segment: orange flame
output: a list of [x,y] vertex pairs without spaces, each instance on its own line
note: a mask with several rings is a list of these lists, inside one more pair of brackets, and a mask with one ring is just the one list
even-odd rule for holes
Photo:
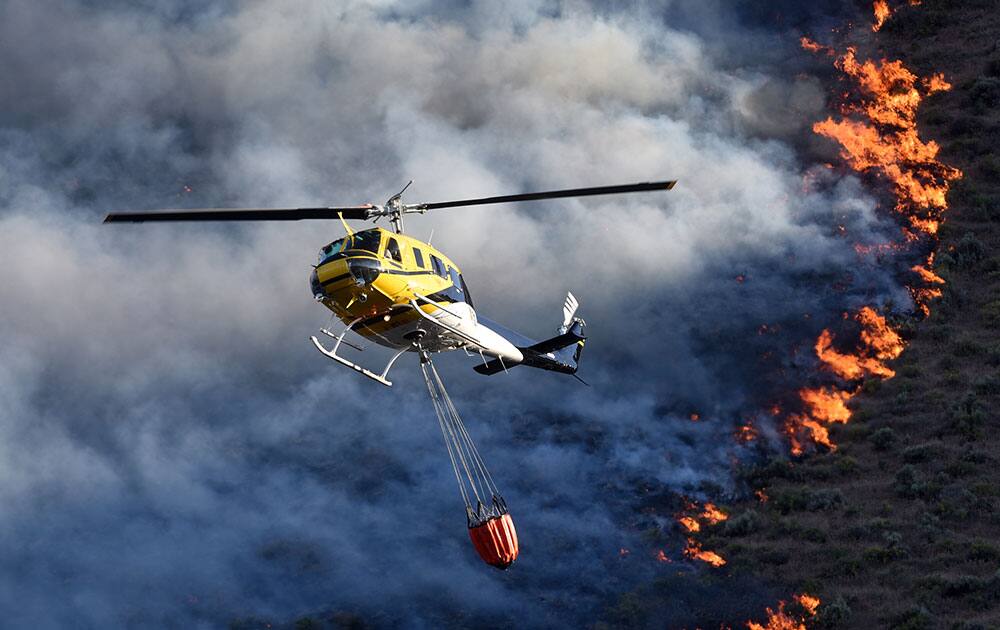
[[[962,172],[938,161],[939,146],[933,141],[924,142],[919,136],[916,125],[916,113],[924,96],[917,86],[922,86],[926,94],[951,89],[950,85],[940,73],[921,81],[899,61],[858,61],[855,48],[851,47],[834,64],[856,82],[861,98],[860,104],[844,106],[844,114],[861,113],[867,120],[861,121],[846,118],[836,121],[831,117],[814,124],[813,131],[840,143],[842,157],[852,169],[863,172],[870,171],[881,173],[892,183],[897,199],[897,211],[907,214],[913,228],[924,234],[936,234],[940,224],[940,212],[947,207],[945,197],[952,181],[962,177]],[[929,216],[917,216],[916,211]]]
[[[873,11],[875,20],[871,28],[875,32],[879,31],[892,14],[892,10],[888,4],[887,0],[874,0],[873,7]],[[921,4],[921,0],[907,0],[911,6],[917,6]]]
[[785,610],[786,603],[783,601],[779,602],[777,612],[768,607],[766,611],[768,619],[766,627],[754,622],[748,622],[747,627],[751,630],[806,630],[806,620],[816,615],[820,602],[819,598],[804,594],[794,596],[795,601],[802,607],[804,614],[800,615],[794,615]]
[[699,543],[689,538],[684,552],[685,556],[691,558],[699,560],[707,563],[714,567],[720,567],[726,565],[726,560],[716,553],[712,551],[702,549]]
[[875,0],[873,8],[875,18],[875,22],[872,27],[872,30],[876,32],[879,31],[886,21],[891,15],[891,10],[886,0]]
[[710,525],[714,525],[719,523],[728,519],[728,515],[722,511],[712,503],[705,503],[704,508],[700,516],[704,520]]
[[[708,502],[701,506],[696,501],[686,500],[685,514],[677,515],[676,520],[690,534],[700,532],[703,525],[715,525],[728,519],[728,515],[712,503]],[[716,552],[703,549],[699,543],[689,536],[686,541],[686,546],[683,553],[687,557],[705,562],[715,567],[726,565],[725,559]]]
[[857,316],[863,327],[861,335],[863,341],[869,349],[873,350],[877,358],[883,360],[891,360],[897,358],[905,350],[905,345],[900,336],[887,325],[885,318],[868,306],[864,306],[859,312]]
[[821,602],[819,598],[804,594],[795,595],[794,598],[806,611],[810,616],[815,615]]

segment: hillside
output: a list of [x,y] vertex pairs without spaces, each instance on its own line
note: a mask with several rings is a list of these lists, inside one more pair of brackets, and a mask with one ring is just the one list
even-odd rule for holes
[[885,25],[868,54],[900,59],[919,76],[942,72],[954,89],[932,95],[922,106],[918,121],[922,137],[936,140],[942,147],[940,159],[965,173],[948,196],[949,210],[941,230],[934,271],[947,281],[927,320],[898,322],[909,347],[893,364],[894,379],[869,379],[851,403],[852,419],[830,429],[837,450],[790,461],[778,458],[742,470],[747,486],[767,493],[765,502],[752,499],[728,506],[729,520],[703,529],[700,542],[727,557],[732,572],[760,576],[795,593],[808,592],[823,601],[810,627],[891,628],[1000,628],[1000,336],[1000,152],[1000,15],[993,1],[926,0],[921,7],[905,7]]

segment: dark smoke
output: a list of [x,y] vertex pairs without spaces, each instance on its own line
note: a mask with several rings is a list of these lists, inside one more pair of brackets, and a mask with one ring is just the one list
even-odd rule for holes
[[[215,627],[249,617],[287,623],[305,614],[335,615],[381,626],[577,626],[598,619],[622,594],[659,578],[671,581],[675,595],[659,604],[659,627],[730,622],[758,613],[777,595],[765,584],[703,581],[704,570],[683,561],[672,516],[680,493],[702,497],[732,492],[733,428],[803,382],[810,346],[821,327],[874,296],[904,304],[910,299],[888,272],[859,264],[851,246],[889,232],[860,183],[819,166],[829,148],[814,140],[808,126],[825,111],[825,69],[796,48],[800,32],[844,23],[855,9],[842,3],[672,2],[270,2],[11,0],[0,5],[0,350],[0,611],[10,627]],[[442,356],[436,363],[511,506],[524,547],[513,570],[502,574],[481,565],[469,546],[461,506],[415,361],[402,362],[388,391],[327,363],[305,341],[326,317],[309,298],[307,275],[316,249],[341,233],[337,224],[101,227],[108,209],[379,202],[413,178],[411,201],[665,178],[681,180],[670,194],[445,212],[407,222],[461,264],[481,312],[537,338],[553,333],[566,289],[579,296],[590,336],[581,373],[593,386],[522,368],[488,379],[472,373],[470,359]],[[675,559],[669,566],[652,559],[659,548]],[[773,426],[765,438],[782,449]]]

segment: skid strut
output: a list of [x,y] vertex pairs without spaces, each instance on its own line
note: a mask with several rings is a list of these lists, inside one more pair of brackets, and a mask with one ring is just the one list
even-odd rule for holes
[[327,330],[322,331],[327,335],[335,338],[336,342],[332,350],[328,350],[319,340],[316,336],[311,336],[311,340],[318,350],[327,357],[360,373],[386,386],[392,386],[391,382],[386,378],[388,373],[399,357],[411,348],[405,347],[394,354],[380,374],[375,373],[337,354],[338,349],[342,343],[356,347],[349,343],[344,341],[344,336],[363,319],[359,318],[350,323],[339,335],[335,336]]

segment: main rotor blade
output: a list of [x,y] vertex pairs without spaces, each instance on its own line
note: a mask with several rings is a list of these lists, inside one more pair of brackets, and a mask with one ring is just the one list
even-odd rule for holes
[[547,199],[604,195],[662,190],[671,190],[676,183],[676,179],[669,181],[651,182],[623,185],[595,187],[539,192],[442,202],[416,205],[416,209],[425,210],[467,206],[527,201]]
[[341,215],[346,219],[369,219],[369,211],[373,205],[338,208],[287,208],[265,209],[219,209],[215,208],[183,210],[177,209],[169,209],[150,212],[109,213],[103,223],[177,222],[182,221],[294,221],[308,219],[336,219]]

